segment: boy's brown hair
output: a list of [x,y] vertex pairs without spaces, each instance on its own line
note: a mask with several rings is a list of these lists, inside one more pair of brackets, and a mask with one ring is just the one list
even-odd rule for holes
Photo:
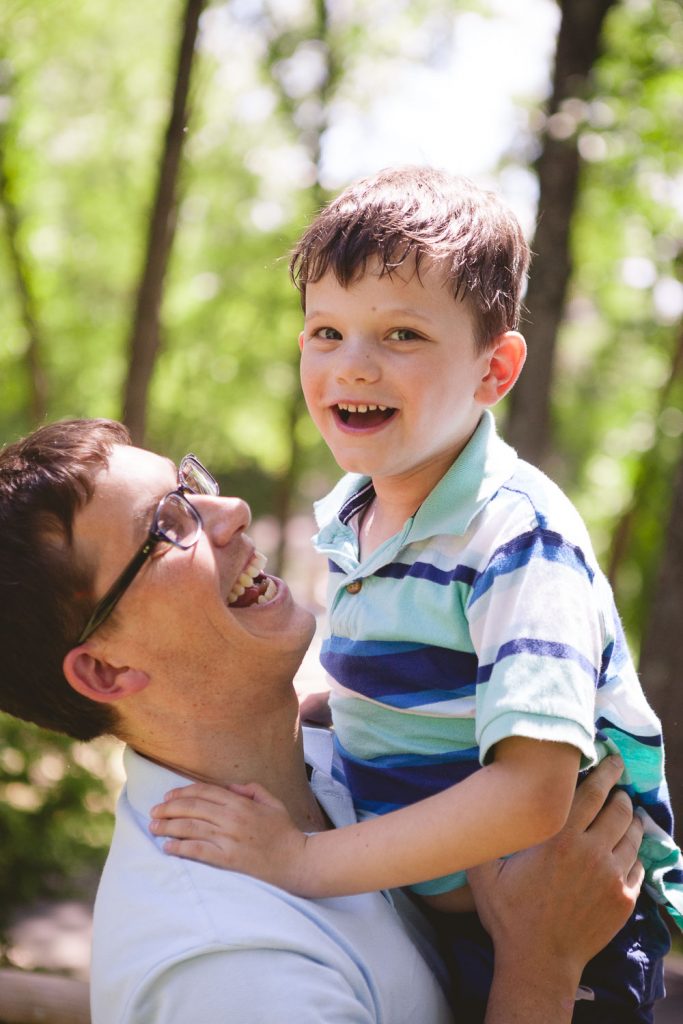
[[419,277],[421,264],[427,261],[440,265],[456,299],[468,299],[474,315],[477,349],[485,351],[499,334],[518,327],[523,289],[530,259],[529,248],[516,217],[495,192],[484,190],[466,178],[454,176],[430,167],[406,167],[381,171],[350,186],[324,208],[301,237],[290,258],[290,271],[305,310],[306,284],[315,283],[330,269],[344,288],[364,273],[369,259],[378,258],[381,275],[393,273],[399,267],[412,264]]
[[91,569],[76,563],[72,543],[73,516],[92,498],[95,473],[106,466],[113,445],[130,443],[129,433],[121,424],[106,420],[71,420],[44,426],[25,438],[0,449],[0,691],[0,710],[83,741],[113,730],[117,717],[108,705],[88,700],[66,683],[61,664],[67,651],[73,646],[94,604]]

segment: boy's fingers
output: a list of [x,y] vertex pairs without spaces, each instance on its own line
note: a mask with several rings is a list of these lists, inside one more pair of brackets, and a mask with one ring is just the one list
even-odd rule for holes
[[243,797],[247,798],[255,803],[277,808],[281,808],[284,806],[280,800],[273,795],[259,783],[253,782],[246,784],[233,784],[228,787],[229,791]]
[[585,831],[596,818],[603,806],[611,789],[615,785],[623,771],[623,761],[615,755],[610,755],[601,762],[587,777],[577,789],[567,821],[567,825],[574,831],[579,832]]
[[224,798],[227,790],[221,786],[205,783],[193,783],[182,787],[178,787],[167,792],[164,797],[165,801],[173,800],[181,798],[194,798],[221,805],[225,802]]
[[217,834],[210,822],[200,820],[196,818],[174,818],[172,819],[154,819],[150,824],[150,829],[155,835],[173,837],[181,839],[197,838],[208,839]]
[[233,813],[237,814],[244,805],[244,797],[230,792],[226,792],[226,799],[219,804],[199,797],[183,796],[169,799],[151,808],[150,812],[151,818],[168,818],[191,817],[211,822],[215,820],[217,816],[224,820],[226,814]]

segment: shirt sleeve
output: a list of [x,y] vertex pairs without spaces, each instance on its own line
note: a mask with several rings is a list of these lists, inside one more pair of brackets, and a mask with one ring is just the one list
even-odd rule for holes
[[581,548],[549,529],[537,525],[498,547],[474,584],[467,611],[472,639],[479,660],[476,706],[476,731],[482,765],[486,762],[495,743],[511,735],[567,743],[580,749],[583,768],[596,761],[594,741],[594,705],[605,641],[605,629],[594,585],[594,571],[588,564]]
[[336,970],[291,951],[267,949],[242,949],[199,954],[171,965],[142,986],[124,1018],[126,1024],[188,1024],[191,1020],[206,1024],[321,1024],[379,1024],[373,1007],[364,1003]]

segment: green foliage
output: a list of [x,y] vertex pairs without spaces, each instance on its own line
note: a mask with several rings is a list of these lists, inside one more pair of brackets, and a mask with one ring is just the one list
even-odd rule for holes
[[100,741],[87,747],[1,714],[0,719],[0,935],[14,909],[43,894],[68,895],[74,880],[101,867],[110,840],[113,819],[111,789],[113,749],[110,742]]

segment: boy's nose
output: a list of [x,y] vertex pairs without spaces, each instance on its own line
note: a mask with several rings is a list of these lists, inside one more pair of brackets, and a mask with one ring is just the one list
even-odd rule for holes
[[370,345],[366,344],[361,340],[354,340],[348,339],[346,344],[340,348],[339,361],[337,365],[337,379],[339,383],[373,383],[380,377],[380,366]]
[[204,499],[200,510],[205,531],[213,544],[219,547],[227,545],[235,535],[247,529],[251,522],[251,511],[246,502],[238,497],[208,497]]

